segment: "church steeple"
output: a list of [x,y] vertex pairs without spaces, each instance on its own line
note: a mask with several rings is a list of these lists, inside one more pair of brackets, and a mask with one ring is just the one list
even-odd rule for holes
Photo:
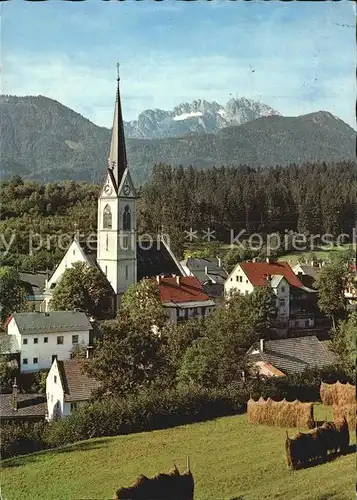
[[116,183],[116,187],[118,188],[124,172],[127,167],[127,161],[124,131],[124,125],[122,117],[119,83],[120,82],[119,69],[119,62],[117,65],[117,89],[115,107],[111,142],[108,163],[108,167],[112,170]]

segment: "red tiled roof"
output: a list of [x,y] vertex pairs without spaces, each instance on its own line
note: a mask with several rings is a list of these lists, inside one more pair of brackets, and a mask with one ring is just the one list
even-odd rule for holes
[[290,266],[287,262],[273,262],[269,263],[265,262],[244,262],[240,264],[240,265],[243,270],[254,287],[255,286],[264,286],[267,282],[267,277],[273,275],[278,275],[283,276],[287,280],[290,285],[300,288],[303,287],[303,284],[295,274]]
[[[160,282],[159,286],[161,302],[165,303],[170,302],[180,303],[187,302],[198,302],[210,300],[207,294],[203,290],[202,285],[196,277],[160,277]],[[154,282],[157,282],[156,277]],[[179,285],[177,282],[179,278]]]

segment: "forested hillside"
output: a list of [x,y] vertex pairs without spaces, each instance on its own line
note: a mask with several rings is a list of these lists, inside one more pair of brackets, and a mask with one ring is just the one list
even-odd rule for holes
[[[245,229],[262,233],[296,231],[315,234],[330,233],[336,237],[341,231],[351,235],[357,219],[357,163],[347,161],[338,163],[306,164],[299,166],[264,168],[253,168],[245,166],[198,171],[193,168],[175,168],[165,165],[156,166],[150,181],[141,190],[138,205],[138,233],[147,232],[154,235],[163,228],[171,237],[174,245],[184,241],[184,230],[191,228],[200,231],[210,228],[216,231],[215,237],[222,242],[229,240],[231,229],[235,232]],[[59,183],[39,184],[15,178],[0,183],[1,215],[0,223],[2,262],[24,269],[49,270],[57,263],[76,231],[85,236],[96,235],[98,186],[79,182],[69,181]],[[6,244],[12,241],[9,251],[5,254]],[[31,241],[33,252],[29,254]]]
[[[297,117],[266,116],[239,126],[223,128],[216,134],[190,134],[185,136],[151,140],[145,139],[127,139],[128,161],[136,183],[144,183],[155,164],[164,163],[174,165],[192,165],[200,169],[216,166],[236,166],[242,164],[253,166],[298,163],[313,161],[335,161],[355,158],[355,133],[351,127],[325,111]],[[97,126],[77,113],[58,102],[42,96],[32,97],[0,96],[1,128],[1,157],[0,170],[2,180],[17,174],[26,179],[42,182],[56,182],[69,179],[97,183],[102,180],[106,170],[110,136],[110,130]]]

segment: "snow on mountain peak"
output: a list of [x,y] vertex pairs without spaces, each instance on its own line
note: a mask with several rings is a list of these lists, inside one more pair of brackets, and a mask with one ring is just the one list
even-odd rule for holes
[[222,128],[232,125],[239,125],[254,120],[263,116],[280,115],[279,113],[269,106],[259,102],[243,97],[229,99],[225,107],[215,101],[209,102],[203,99],[198,99],[194,100],[190,103],[184,102],[174,107],[173,111],[168,111],[157,109],[143,111],[139,116],[138,120],[125,123],[126,135],[133,138],[145,138],[149,139],[182,135],[188,133],[202,132],[215,133]]

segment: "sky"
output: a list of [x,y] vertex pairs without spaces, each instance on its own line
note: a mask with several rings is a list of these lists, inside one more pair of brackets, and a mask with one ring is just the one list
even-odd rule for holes
[[355,7],[352,1],[301,2],[209,0],[186,1],[178,0],[125,0],[90,0],[74,2],[59,0],[36,2],[11,0],[0,3],[1,23],[1,93],[19,95],[44,95],[57,100],[101,126],[111,127],[116,85],[116,62],[120,63],[122,105],[124,120],[133,120],[145,109],[171,109],[180,103],[200,99],[226,104],[231,97],[244,97],[261,101],[288,117],[321,110],[329,111],[355,128]]

